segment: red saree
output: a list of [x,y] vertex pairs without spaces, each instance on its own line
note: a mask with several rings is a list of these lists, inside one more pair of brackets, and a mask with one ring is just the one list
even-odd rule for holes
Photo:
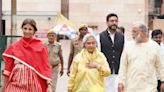
[[21,38],[20,40],[12,44],[7,48],[3,54],[3,57],[6,64],[5,65],[4,74],[2,75],[9,77],[9,79],[6,86],[6,91],[4,92],[46,92],[47,85],[46,82],[47,80],[51,80],[52,75],[51,74],[51,70],[50,65],[48,60],[48,56],[47,49],[42,43],[40,40],[34,38],[30,39]]

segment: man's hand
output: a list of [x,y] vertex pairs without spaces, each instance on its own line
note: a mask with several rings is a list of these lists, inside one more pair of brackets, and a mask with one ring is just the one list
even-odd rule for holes
[[62,69],[61,68],[60,75],[61,77],[64,73],[64,70]]
[[123,92],[124,90],[124,85],[121,83],[119,83],[118,86],[118,92]]
[[52,88],[51,85],[48,85],[47,88],[47,92],[52,92]]
[[160,92],[164,92],[164,82],[162,82],[160,86]]
[[70,72],[69,68],[67,71],[67,76],[69,76]]

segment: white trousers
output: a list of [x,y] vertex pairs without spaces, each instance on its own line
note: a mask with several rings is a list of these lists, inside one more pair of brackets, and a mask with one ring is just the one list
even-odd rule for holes
[[105,78],[105,92],[118,92],[118,75],[114,74],[110,75],[112,76],[106,77]]

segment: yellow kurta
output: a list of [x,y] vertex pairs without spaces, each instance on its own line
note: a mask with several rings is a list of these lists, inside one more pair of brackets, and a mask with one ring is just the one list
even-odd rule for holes
[[[86,51],[84,48],[74,59],[71,66],[71,70],[68,82],[68,89],[71,90],[73,91],[71,92],[104,92],[104,78],[105,76],[109,76],[110,72],[111,74],[109,66],[105,57],[102,53],[97,50],[96,49],[96,54],[90,56],[91,60],[92,59],[91,61],[87,58],[85,53]],[[101,71],[99,71],[95,68],[90,69],[86,67],[86,63],[94,61],[98,62],[101,66]]]
[[162,66],[161,65],[161,60],[160,49],[158,45],[154,42],[150,40],[149,41],[145,43],[137,44],[134,42],[133,41],[128,43],[125,48],[121,57],[121,62],[120,66],[119,75],[118,80],[119,78],[119,83],[123,83],[125,87],[125,91],[123,92],[157,92],[157,75],[156,77],[157,72],[159,73],[160,77],[161,80],[164,81],[164,67]]

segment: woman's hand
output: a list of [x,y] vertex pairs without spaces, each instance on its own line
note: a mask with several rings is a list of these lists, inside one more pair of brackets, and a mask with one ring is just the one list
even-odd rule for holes
[[162,82],[160,86],[160,92],[164,92],[164,83]]
[[118,92],[124,92],[124,85],[121,83],[119,83],[118,86]]
[[94,61],[92,62],[86,63],[86,66],[89,68],[99,68],[100,66],[101,65]]
[[50,85],[48,85],[47,90],[47,92],[52,92],[52,86]]
[[4,83],[2,87],[1,92],[5,92],[5,88],[8,81],[8,77],[4,76],[4,82],[2,83]]

